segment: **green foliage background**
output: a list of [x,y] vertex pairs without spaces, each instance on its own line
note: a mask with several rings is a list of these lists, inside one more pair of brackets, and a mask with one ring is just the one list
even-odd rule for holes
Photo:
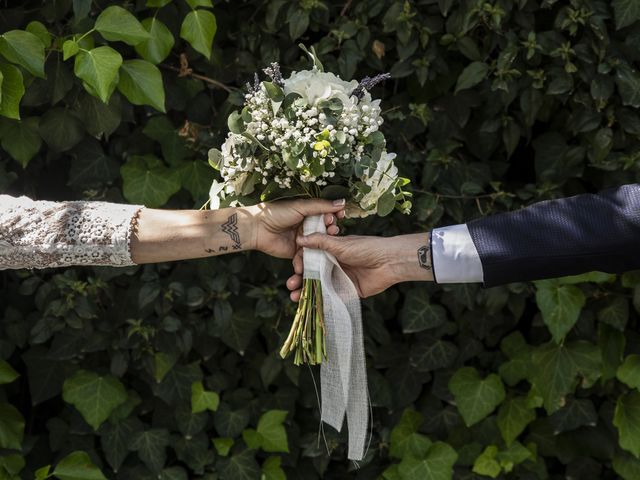
[[[640,306],[640,276],[633,272],[620,276],[600,274],[485,289],[477,285],[402,285],[363,302],[368,368],[374,420],[370,451],[358,470],[345,459],[345,435],[325,429],[326,441],[318,441],[318,405],[311,374],[276,356],[294,311],[283,285],[291,265],[256,254],[140,267],[3,272],[0,276],[0,478],[247,479],[383,478],[387,480],[469,478],[640,478],[640,343],[637,331]],[[389,70],[394,80],[375,90],[386,109],[384,131],[399,159],[400,172],[412,179],[415,198],[414,214],[346,223],[347,232],[389,235],[419,231],[519,207],[532,202],[637,181],[639,169],[640,101],[640,8],[635,0],[462,0],[292,0],[174,1],[29,0],[3,3],[0,19],[0,146],[0,191],[54,200],[79,199],[138,202],[165,208],[194,208],[203,204],[214,172],[206,165],[206,149],[223,142],[227,115],[243,101],[239,87],[272,61],[280,61],[285,73],[308,65],[296,43],[314,45],[327,69],[351,79]]]

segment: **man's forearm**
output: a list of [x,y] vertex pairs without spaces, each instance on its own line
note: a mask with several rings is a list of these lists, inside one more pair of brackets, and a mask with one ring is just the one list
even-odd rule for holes
[[229,208],[217,210],[169,210],[141,209],[134,232],[131,237],[131,257],[134,262],[140,264],[198,258],[237,252],[255,248],[256,242],[255,211],[250,207],[247,208]]

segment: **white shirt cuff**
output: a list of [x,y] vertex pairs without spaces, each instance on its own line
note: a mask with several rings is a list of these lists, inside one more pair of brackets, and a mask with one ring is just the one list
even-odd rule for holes
[[473,242],[466,224],[461,224],[434,229],[432,232],[431,239],[432,260],[434,277],[437,283],[462,283],[483,282],[483,270],[479,255]]

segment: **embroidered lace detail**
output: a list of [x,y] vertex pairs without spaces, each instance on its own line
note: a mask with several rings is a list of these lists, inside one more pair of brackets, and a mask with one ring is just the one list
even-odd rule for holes
[[59,267],[74,265],[95,265],[126,266],[135,264],[131,258],[129,246],[130,238],[135,229],[136,219],[141,206],[89,201],[60,202],[34,201],[26,197],[14,197],[0,194],[0,269],[39,268]]

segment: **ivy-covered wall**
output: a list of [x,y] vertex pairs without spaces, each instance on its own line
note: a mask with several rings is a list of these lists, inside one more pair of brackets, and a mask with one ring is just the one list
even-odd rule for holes
[[[255,254],[121,269],[99,267],[0,273],[0,478],[121,479],[332,479],[439,480],[452,479],[640,478],[640,274],[616,276],[600,274],[484,289],[477,285],[404,284],[363,302],[368,369],[374,421],[369,452],[357,471],[346,459],[345,436],[327,428],[319,441],[319,413],[312,372],[276,355],[295,311],[284,286],[291,264]],[[279,60],[285,73],[309,66],[297,44],[313,45],[327,69],[349,79],[389,71],[393,79],[372,92],[383,100],[386,122],[383,127],[402,174],[413,180],[413,215],[344,222],[346,232],[388,235],[420,231],[520,207],[533,202],[637,181],[639,171],[640,101],[640,6],[636,0],[219,0],[212,6],[210,0],[27,0],[2,3],[0,18],[0,192],[51,200],[86,199],[143,203],[157,208],[200,208],[215,173],[206,163],[206,150],[224,141],[227,115],[242,102],[242,85],[271,62]]]

